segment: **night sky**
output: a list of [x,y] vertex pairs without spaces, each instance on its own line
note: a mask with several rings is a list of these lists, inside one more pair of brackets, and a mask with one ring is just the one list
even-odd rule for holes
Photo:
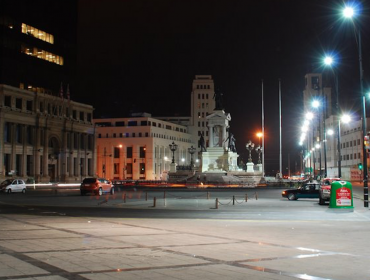
[[[130,112],[148,112],[154,116],[189,116],[191,86],[195,75],[213,75],[216,89],[223,93],[225,111],[231,114],[231,132],[235,135],[237,150],[244,162],[247,158],[245,143],[250,139],[258,144],[256,132],[261,130],[261,80],[264,79],[265,109],[265,160],[267,172],[279,170],[279,136],[278,79],[281,78],[282,90],[283,162],[284,171],[288,165],[288,153],[292,172],[299,163],[298,127],[301,123],[304,75],[309,72],[323,72],[329,84],[332,76],[330,70],[324,70],[320,61],[326,51],[335,51],[339,57],[338,73],[340,84],[340,102],[343,110],[358,111],[360,102],[358,54],[353,24],[342,21],[339,8],[343,1],[301,0],[262,0],[258,1],[208,0],[157,0],[79,0],[78,55],[78,76],[79,84],[77,100],[95,106],[94,117],[127,117]],[[365,89],[368,88],[370,61],[370,4],[363,1],[361,19]]]

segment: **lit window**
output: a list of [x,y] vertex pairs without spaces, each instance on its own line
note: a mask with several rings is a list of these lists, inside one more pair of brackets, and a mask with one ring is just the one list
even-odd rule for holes
[[30,47],[23,45],[21,47],[21,53],[24,53],[28,55],[54,63],[59,65],[63,65],[64,63],[63,57],[59,56],[41,49],[39,49],[35,47]]
[[43,41],[47,42],[51,44],[54,44],[54,36],[43,31],[35,28],[24,23],[22,23],[22,33],[32,36]]

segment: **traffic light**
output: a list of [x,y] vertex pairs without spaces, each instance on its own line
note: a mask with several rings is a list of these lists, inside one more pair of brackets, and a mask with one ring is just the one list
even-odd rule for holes
[[370,148],[370,146],[369,135],[365,135],[367,136],[364,136],[364,145],[367,150],[369,150]]
[[363,167],[362,163],[358,163],[358,167],[360,171],[361,169],[362,171]]

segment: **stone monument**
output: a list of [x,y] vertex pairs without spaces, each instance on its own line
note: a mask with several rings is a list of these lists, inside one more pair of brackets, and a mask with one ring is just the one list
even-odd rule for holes
[[209,133],[209,141],[208,145],[207,150],[202,152],[202,172],[214,172],[237,171],[237,161],[238,155],[235,148],[235,139],[233,135],[229,132],[229,122],[231,118],[230,114],[226,114],[224,110],[220,108],[220,104],[215,104],[217,105],[213,113],[207,117]]

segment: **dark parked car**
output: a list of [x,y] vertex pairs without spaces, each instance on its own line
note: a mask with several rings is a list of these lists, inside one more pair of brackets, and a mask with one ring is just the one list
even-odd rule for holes
[[104,178],[85,178],[81,184],[80,188],[81,194],[81,195],[85,195],[87,193],[92,193],[96,194],[100,196],[104,193],[109,193],[114,194],[115,191],[114,186],[111,181],[108,180]]
[[285,190],[282,193],[282,197],[288,198],[290,200],[296,200],[300,198],[319,198],[319,194],[320,184],[317,182],[307,182],[309,183],[305,183],[297,189],[293,189]]

